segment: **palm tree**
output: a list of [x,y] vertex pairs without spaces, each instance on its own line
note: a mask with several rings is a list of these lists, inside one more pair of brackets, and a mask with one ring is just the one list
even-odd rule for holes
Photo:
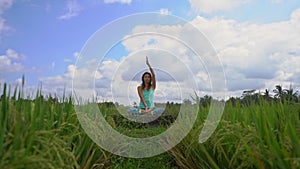
[[255,89],[251,90],[243,91],[242,98],[242,102],[247,105],[253,104],[254,103],[258,103],[259,99],[258,93],[254,93],[257,91]]
[[200,98],[200,102],[203,107],[211,106],[210,105],[210,104],[212,100],[212,96],[206,95],[205,96]]
[[241,100],[239,99],[241,98],[236,98],[238,97],[234,98],[236,97],[230,97],[227,101],[228,104],[229,102],[232,106],[236,107],[234,106],[238,106],[236,105],[239,104]]
[[270,91],[267,89],[265,89],[265,91],[263,95],[263,98],[268,101],[270,101],[272,98],[270,94]]
[[274,90],[272,91],[276,94],[273,96],[277,99],[281,99],[279,100],[283,99],[283,97],[284,93],[281,85],[276,85]]
[[298,91],[294,92],[292,86],[291,88],[291,84],[289,89],[284,89],[283,91],[284,99],[288,101],[293,101],[298,102],[298,98],[297,95]]

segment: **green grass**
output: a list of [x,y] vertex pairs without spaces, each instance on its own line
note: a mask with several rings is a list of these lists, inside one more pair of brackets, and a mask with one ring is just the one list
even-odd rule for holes
[[[54,102],[52,98],[46,98],[41,95],[41,90],[37,91],[34,100],[23,99],[23,87],[17,88],[12,91],[8,85],[4,84],[0,105],[0,169],[51,168],[194,168],[283,168],[300,168],[300,103],[294,103],[270,102],[264,101],[246,106],[238,102],[234,105],[227,102],[222,119],[213,135],[204,143],[200,144],[198,138],[210,107],[200,106],[198,118],[192,130],[177,146],[162,154],[149,158],[137,159],[120,157],[107,152],[94,143],[84,132],[79,122],[70,97],[63,97],[61,102]],[[115,108],[106,106],[102,104],[100,108],[111,125],[120,132],[132,137],[150,137],[164,132],[168,126],[161,125],[157,126],[147,126],[134,124],[125,120],[120,122]],[[172,113],[173,107],[168,107],[168,115],[172,115],[176,118],[176,113]]]
[[0,138],[0,168],[89,168],[97,163],[107,165],[107,161],[112,155],[104,151],[92,142],[89,137],[85,134],[81,128],[72,104],[71,98],[66,98],[62,103],[54,102],[50,99],[47,100],[42,96],[40,91],[38,91],[34,100],[29,100],[19,97],[18,99],[15,91],[13,97],[9,97],[6,91],[8,90],[4,83],[3,93],[0,106],[1,111],[1,115],[0,119],[1,123]]
[[171,151],[177,162],[181,168],[300,168],[300,133],[299,104],[277,103],[270,103],[264,102],[261,104],[257,104],[245,107],[240,105],[234,107],[229,104],[226,105],[223,117],[217,129],[205,144],[198,144],[197,136],[199,135],[203,124],[200,119],[198,122],[199,127],[194,129],[184,140]]
[[166,132],[166,128],[164,127],[159,126],[157,127],[153,127],[149,126],[151,127],[139,128],[140,129],[131,128],[133,129],[123,128],[119,128],[118,131],[123,134],[131,137],[140,138],[145,138],[155,136],[164,132],[165,130]]

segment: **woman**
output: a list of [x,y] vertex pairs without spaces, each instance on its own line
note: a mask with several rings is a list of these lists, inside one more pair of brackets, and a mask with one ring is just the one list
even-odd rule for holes
[[150,65],[147,55],[146,58],[146,63],[149,68],[151,73],[147,72],[145,72],[142,76],[142,83],[141,85],[137,87],[139,98],[140,96],[140,102],[139,106],[140,108],[140,112],[147,113],[151,113],[155,108],[153,99],[154,95],[154,91],[156,87],[156,82],[155,73]]

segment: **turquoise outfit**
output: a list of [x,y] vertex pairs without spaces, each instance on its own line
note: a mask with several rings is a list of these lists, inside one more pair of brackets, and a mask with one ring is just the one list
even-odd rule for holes
[[[130,108],[126,111],[129,113],[135,115],[141,115],[141,109],[140,108],[136,108],[132,107],[133,108]],[[152,111],[151,112],[152,115],[162,114],[166,111],[165,110],[164,108],[156,108]]]
[[[154,102],[153,100],[154,96],[154,92],[152,88],[151,86],[149,90],[146,90],[142,89],[142,93],[144,97],[146,103],[150,109],[153,107],[154,107]],[[142,101],[140,99],[140,103],[139,105],[141,109],[145,109],[146,108]]]
[[[154,96],[154,92],[152,88],[152,87],[148,90],[146,90],[142,89],[142,93],[144,97],[145,101],[147,104],[149,109],[153,108],[154,106],[154,102],[153,100]],[[129,113],[135,115],[140,115],[141,113],[141,109],[145,109],[146,108],[142,101],[140,100],[139,108],[130,108],[126,111]],[[161,108],[156,108],[150,112],[152,113],[150,114],[154,115],[159,114],[163,114],[165,111],[165,109]]]

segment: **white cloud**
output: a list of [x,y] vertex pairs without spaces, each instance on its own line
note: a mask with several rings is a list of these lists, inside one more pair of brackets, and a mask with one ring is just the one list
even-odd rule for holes
[[80,56],[80,52],[74,52],[73,55],[76,59]]
[[78,57],[80,56],[80,52],[74,52],[73,54],[73,58],[64,58],[64,62],[71,63],[71,62],[75,62]]
[[67,13],[64,14],[58,17],[58,19],[65,20],[71,19],[72,18],[78,16],[79,12],[83,9],[82,8],[78,3],[77,0],[68,0],[66,4]]
[[[138,101],[138,96],[136,90],[137,85],[141,83],[141,76],[144,71],[149,71],[145,63],[145,56],[148,56],[151,64],[153,66],[156,73],[157,81],[157,91],[164,91],[160,93],[160,100],[181,101],[185,98],[190,98],[191,95],[194,95],[194,90],[200,89],[208,92],[210,89],[210,81],[208,81],[208,75],[204,67],[201,63],[200,58],[193,53],[184,42],[184,39],[199,38],[194,36],[193,31],[187,25],[178,25],[170,26],[166,25],[162,26],[145,26],[141,25],[135,27],[132,31],[132,33],[124,38],[125,39],[122,43],[130,53],[127,57],[123,58],[123,61],[116,74],[120,76],[113,82],[121,87],[115,89],[115,93],[121,93],[122,90],[129,90],[128,98],[134,98]],[[149,32],[145,33],[140,36],[134,36],[144,32]],[[200,47],[206,48],[207,44]],[[201,84],[196,88],[196,83]],[[170,37],[170,35],[174,35],[174,37]],[[203,60],[210,60],[207,58]],[[155,32],[157,33],[150,33],[150,32]],[[128,88],[128,83],[130,84]]]
[[56,93],[61,95],[65,88],[68,94],[70,94],[73,80],[73,73],[75,73],[75,81],[76,95],[85,98],[97,95],[98,100],[112,101],[127,105],[139,101],[136,88],[141,82],[141,74],[145,71],[149,71],[145,62],[145,57],[139,57],[139,55],[150,54],[149,57],[150,62],[155,70],[158,81],[157,88],[158,95],[156,97],[156,101],[168,101],[172,100],[181,101],[181,96],[180,92],[175,92],[172,90],[184,91],[188,89],[182,88],[182,86],[186,86],[184,79],[188,76],[189,72],[183,68],[182,69],[183,64],[175,61],[169,63],[175,64],[167,69],[165,66],[164,70],[157,69],[165,63],[158,64],[163,56],[166,61],[175,58],[158,55],[154,55],[153,51],[148,51],[125,57],[120,61],[112,60],[104,60],[99,66],[97,70],[92,69],[97,67],[97,60],[91,60],[86,62],[86,67],[76,68],[75,65],[69,65],[65,73],[61,75],[40,78],[40,81],[42,81],[44,93]]
[[10,59],[18,59],[19,58],[19,54],[13,50],[12,49],[8,49],[6,52],[6,56]]
[[298,8],[298,9],[294,11],[291,15],[291,19],[290,20],[291,24],[298,28],[299,30],[300,26],[300,8]]
[[131,0],[104,0],[104,3],[116,3],[129,4],[133,1]]
[[[141,79],[142,75],[145,71],[149,71],[145,61],[145,56],[149,57],[150,64],[151,64],[155,72],[157,81],[157,91],[163,91],[167,97],[175,96],[172,99],[180,98],[180,90],[186,90],[187,86],[191,86],[185,82],[188,81],[192,78],[191,72],[188,71],[183,63],[178,59],[174,58],[174,56],[169,53],[162,51],[156,51],[156,49],[146,49],[140,51],[136,53],[132,53],[121,61],[118,67],[113,67],[115,72],[112,76],[112,82],[111,80],[113,96],[116,96],[119,102],[130,104],[127,98],[131,98],[129,100],[139,101],[137,93],[137,86],[141,83]],[[166,98],[159,98],[163,100]],[[175,89],[178,92],[174,92]]]
[[71,93],[72,81],[73,74],[75,70],[75,66],[73,65],[69,65],[65,73],[61,75],[45,77],[40,78],[39,81],[41,81],[43,86],[43,92],[47,93],[51,93],[62,94],[61,92],[65,90],[66,90],[66,92],[70,94]]
[[4,13],[4,11],[8,9],[12,6],[13,2],[13,0],[0,0],[0,15]]
[[25,56],[17,53],[13,50],[12,49],[8,49],[4,55],[0,55],[0,71],[1,77],[6,77],[10,75],[11,74],[20,73],[25,70],[24,67],[19,60],[25,58]]
[[[166,37],[163,36],[163,34],[178,34],[182,31],[182,27],[178,25],[179,26],[167,26],[169,25],[163,26],[146,26],[140,25],[142,26],[137,26],[133,29],[131,34],[124,38],[127,39],[121,43],[126,47],[126,49],[131,52],[140,50],[141,49],[152,47],[159,47],[162,49],[170,48],[174,48],[178,46],[178,42],[174,41],[175,40],[171,41],[174,43],[164,43],[170,41],[170,39]],[[133,34],[137,34],[143,32],[158,32],[161,34],[151,34],[147,35],[143,34],[143,36],[136,36],[132,37],[132,35]],[[179,52],[180,48],[175,51]]]
[[12,60],[22,60],[26,58],[26,56],[22,54],[20,54],[15,51],[11,49],[7,49],[6,53],[7,57],[11,59]]
[[6,20],[4,19],[0,16],[0,35],[4,32],[5,32],[11,29],[10,26],[9,27],[6,23]]
[[1,34],[2,34],[7,31],[11,30],[12,28],[6,24],[6,20],[2,17],[2,14],[12,6],[13,2],[13,0],[0,0],[0,41],[1,39]]
[[[283,60],[282,61],[280,64],[281,71],[280,69],[277,73],[279,74],[277,79],[284,81],[294,82],[298,84],[300,84],[299,73],[300,75],[300,55],[296,55],[298,56],[289,56],[289,59]],[[283,75],[285,76],[280,76]]]
[[[183,25],[170,26],[166,25],[162,26],[149,26],[141,25],[135,27],[122,43],[129,53],[128,56],[124,56],[120,61],[112,60],[104,61],[96,72],[88,68],[76,70],[76,76],[78,76],[78,87],[85,86],[93,87],[95,84],[95,89],[101,99],[108,100],[114,99],[120,103],[127,103],[131,104],[135,101],[139,101],[136,88],[141,82],[141,75],[144,71],[148,71],[145,61],[145,56],[148,56],[151,64],[155,69],[158,81],[157,86],[157,94],[160,100],[180,100],[181,96],[176,95],[182,91],[188,93],[194,80],[200,85],[199,88],[201,94],[210,94],[210,77],[201,63],[180,41],[163,36],[164,33],[176,35],[179,40],[190,39],[195,38],[194,34]],[[289,21],[262,24],[243,22],[239,22],[218,17],[207,19],[200,16],[196,17],[191,23],[204,33],[214,46],[224,66],[226,76],[228,95],[233,96],[240,96],[243,90],[257,89],[262,91],[267,88],[272,90],[276,84],[282,84],[287,85],[292,82],[295,86],[300,86],[299,73],[300,75],[300,40],[299,23],[300,9],[293,12]],[[43,78],[52,89],[56,86],[63,86],[71,81],[72,73],[76,68],[73,64],[64,75],[46,78]],[[158,32],[161,34],[145,34],[142,36],[132,36],[142,32]],[[96,67],[98,62],[92,60],[87,64],[91,67]],[[193,68],[190,73],[186,68],[187,65]],[[94,81],[86,81],[86,79],[96,79],[94,85]],[[191,72],[195,78],[188,78]],[[205,43],[198,46],[201,47],[205,46]],[[74,55],[79,56],[76,52]],[[85,92],[91,92],[87,90]]]
[[51,63],[50,69],[54,69],[56,64],[54,61]]
[[66,58],[65,57],[64,62],[70,63],[74,61],[68,58]]
[[[66,94],[71,94],[72,90],[72,82],[73,84],[76,89],[78,96],[84,97],[88,97],[91,96],[90,94],[95,92],[94,84],[94,80],[98,80],[103,77],[101,73],[91,69],[93,67],[95,67],[92,62],[87,64],[89,65],[85,68],[79,68],[72,64],[68,66],[66,71],[62,74],[54,76],[42,77],[38,80],[41,81],[43,85],[43,89],[44,93],[48,94],[51,93],[55,93],[61,96],[65,90]],[[107,85],[105,89],[109,90]]]
[[299,72],[300,62],[298,58],[300,57],[300,40],[299,23],[300,9],[294,11],[289,21],[278,22],[265,24],[247,23],[239,23],[233,20],[228,20],[216,17],[212,19],[206,19],[200,16],[199,16],[191,22],[195,25],[209,38],[219,54],[225,67],[225,72],[227,76],[227,82],[229,90],[233,91],[241,89],[249,89],[252,85],[254,89],[256,88],[270,87],[272,81],[273,88],[278,83],[288,83],[289,79],[293,79],[293,82],[300,84],[300,81],[296,77]]
[[206,0],[189,0],[191,7],[196,13],[201,13],[199,12],[207,13],[211,13],[219,11],[228,10],[239,6],[247,3],[252,0],[216,0],[212,1]]
[[172,14],[171,11],[167,10],[169,9],[163,8],[161,9],[160,10],[160,14],[165,15],[171,15]]
[[[283,83],[289,83],[292,81],[295,85],[300,84],[300,80],[297,78],[300,71],[298,67],[300,67],[300,41],[299,22],[300,10],[298,9],[292,13],[290,20],[286,21],[263,24],[244,22],[241,23],[234,20],[230,20],[218,17],[207,19],[199,16],[191,22],[207,36],[214,46],[223,63],[227,80],[228,90],[232,93],[239,91],[253,89],[263,90],[267,88],[273,87],[280,82]],[[187,50],[175,42],[160,35],[148,35],[132,37],[128,35],[127,40],[123,41],[123,44],[129,52],[133,52],[141,50],[156,49],[157,53],[153,52],[147,56],[157,55],[159,59],[154,62],[155,67],[161,64],[170,65],[167,69],[173,75],[178,76],[179,82],[184,82],[184,75],[179,73],[185,68],[177,65],[176,61],[165,56],[159,49],[168,49],[168,51],[174,53],[190,66],[197,62],[190,57],[187,57]],[[182,33],[193,39],[193,34],[181,26],[138,26],[133,29],[132,34],[142,32],[159,32],[163,34],[167,32],[171,32],[182,40]],[[203,71],[199,70],[200,72],[194,71],[195,75],[200,75],[204,73],[201,77],[197,78],[202,90],[208,92],[209,84],[206,75]],[[127,65],[137,65],[143,62],[135,58],[133,63]],[[135,72],[131,69],[123,71],[129,75]],[[177,71],[172,70],[172,65],[176,65]]]

